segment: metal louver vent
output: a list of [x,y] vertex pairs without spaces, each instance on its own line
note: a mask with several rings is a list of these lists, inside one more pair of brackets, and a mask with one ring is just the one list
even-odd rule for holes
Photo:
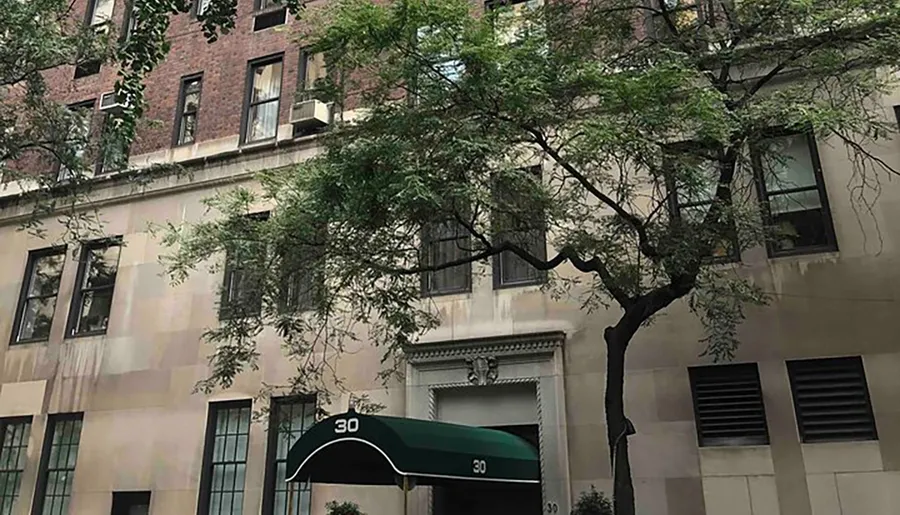
[[858,357],[791,361],[787,363],[799,431],[803,442],[817,442],[851,440],[873,440],[878,438],[868,392],[862,360]]
[[744,445],[760,445],[768,443],[768,433],[758,371],[755,363],[696,367],[689,369],[699,441],[701,446]]

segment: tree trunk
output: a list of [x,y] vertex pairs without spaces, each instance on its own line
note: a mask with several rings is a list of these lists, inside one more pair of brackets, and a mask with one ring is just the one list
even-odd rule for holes
[[628,450],[627,424],[624,409],[624,387],[625,353],[632,335],[618,327],[605,329],[604,335],[607,345],[607,366],[605,400],[605,407],[611,465],[614,479],[613,492],[614,515],[635,515],[635,502]]

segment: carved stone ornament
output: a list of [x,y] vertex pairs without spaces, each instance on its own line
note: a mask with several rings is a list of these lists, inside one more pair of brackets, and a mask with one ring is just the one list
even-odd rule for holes
[[468,379],[473,385],[482,386],[493,384],[498,378],[498,368],[497,359],[492,356],[478,356],[465,359],[468,367]]

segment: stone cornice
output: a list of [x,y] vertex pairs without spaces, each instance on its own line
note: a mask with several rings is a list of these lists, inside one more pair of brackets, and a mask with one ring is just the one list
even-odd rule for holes
[[404,353],[408,362],[414,364],[462,361],[472,356],[489,355],[494,357],[513,356],[521,357],[552,354],[565,340],[565,333],[559,331],[539,333],[508,335],[496,337],[471,339],[409,345],[404,347]]

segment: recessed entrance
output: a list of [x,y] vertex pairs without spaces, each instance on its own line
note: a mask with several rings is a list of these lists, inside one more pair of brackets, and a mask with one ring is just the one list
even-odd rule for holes
[[[499,514],[538,515],[542,514],[542,494],[540,485],[534,484],[523,485],[509,484],[486,484],[469,482],[442,486],[435,486],[433,491],[434,515],[494,515]],[[491,428],[517,435],[538,450],[538,427],[534,424],[492,427]]]

